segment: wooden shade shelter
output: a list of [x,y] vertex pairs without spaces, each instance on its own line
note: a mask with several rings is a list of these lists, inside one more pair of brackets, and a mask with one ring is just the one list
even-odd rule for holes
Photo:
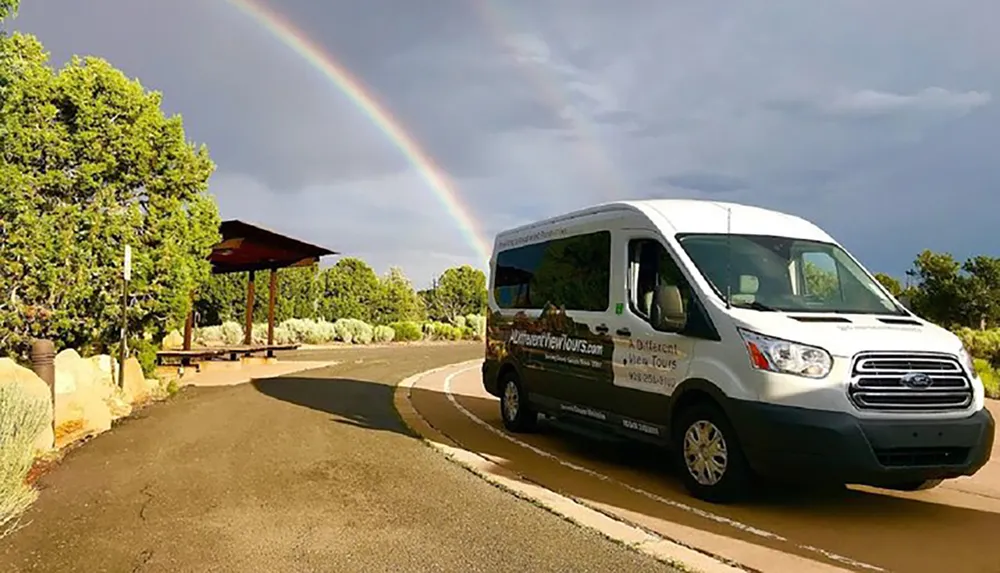
[[[275,307],[277,296],[277,271],[286,268],[309,266],[318,262],[323,256],[339,254],[334,251],[298,240],[239,220],[227,220],[220,225],[221,241],[214,246],[209,257],[213,274],[225,274],[243,272],[249,273],[246,297],[246,315],[244,335],[244,346],[252,346],[253,309],[255,300],[255,280],[257,271],[269,271],[268,335],[267,340],[268,356],[272,355],[274,345]],[[184,351],[191,351],[193,324],[193,308],[187,318],[184,335]]]

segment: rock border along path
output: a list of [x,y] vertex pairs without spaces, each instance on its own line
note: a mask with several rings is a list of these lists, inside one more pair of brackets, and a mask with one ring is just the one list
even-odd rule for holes
[[488,458],[460,447],[453,440],[436,430],[414,407],[410,399],[413,386],[424,378],[449,371],[451,377],[481,364],[481,359],[476,359],[436,368],[410,376],[399,383],[394,393],[394,404],[403,422],[429,446],[443,454],[447,458],[472,472],[492,484],[580,526],[591,529],[610,539],[667,564],[686,571],[706,573],[744,573],[745,569],[735,567],[713,557],[699,552],[591,508],[573,499],[529,482],[523,477],[497,464]]

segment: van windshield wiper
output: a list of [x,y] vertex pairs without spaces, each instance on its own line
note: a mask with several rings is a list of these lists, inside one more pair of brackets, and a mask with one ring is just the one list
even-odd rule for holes
[[777,312],[778,309],[765,305],[757,301],[749,302],[741,302],[731,301],[730,304],[735,307],[741,308],[745,308],[754,310],[770,312]]

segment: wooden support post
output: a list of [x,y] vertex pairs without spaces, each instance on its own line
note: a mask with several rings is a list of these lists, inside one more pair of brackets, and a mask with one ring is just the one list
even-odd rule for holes
[[255,291],[255,271],[250,271],[248,280],[246,306],[244,345],[248,346],[252,344],[253,315]]
[[[275,311],[277,293],[277,268],[272,268],[270,272],[269,294],[268,317],[268,324],[267,343],[269,347],[274,345]],[[267,353],[267,357],[273,357],[273,350],[268,348]]]
[[195,296],[193,290],[190,297],[191,304],[186,319],[184,327],[183,344],[183,350],[191,350],[192,346],[194,315],[194,302]]

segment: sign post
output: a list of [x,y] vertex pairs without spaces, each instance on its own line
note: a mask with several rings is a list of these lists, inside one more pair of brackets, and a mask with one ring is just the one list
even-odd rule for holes
[[123,271],[122,310],[121,335],[119,359],[119,370],[118,383],[119,387],[124,388],[124,382],[125,362],[127,354],[128,297],[132,266],[132,253],[130,245],[125,245]]

